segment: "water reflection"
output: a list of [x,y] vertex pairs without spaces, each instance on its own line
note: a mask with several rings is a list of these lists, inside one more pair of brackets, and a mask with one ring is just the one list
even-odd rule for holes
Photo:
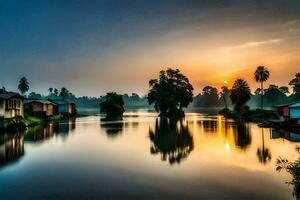
[[245,122],[236,122],[234,129],[235,141],[236,146],[240,148],[241,149],[245,150],[246,149],[250,146],[251,142],[251,135],[249,129],[249,125],[244,123]]
[[300,142],[300,133],[292,132],[287,130],[279,129],[272,129],[271,132],[271,139],[275,139],[282,138],[292,142]]
[[124,122],[122,121],[116,121],[118,122],[114,122],[102,123],[101,125],[101,129],[102,127],[105,131],[108,137],[113,138],[114,138],[118,136],[122,133],[124,125]]
[[63,121],[59,123],[50,123],[46,125],[42,126],[43,125],[39,126],[32,127],[27,129],[24,135],[24,137],[25,141],[38,142],[42,142],[52,138],[54,135],[59,134],[60,134],[61,137],[65,138],[68,136],[69,132],[75,130],[76,126],[75,120],[74,119],[70,119],[70,120]]
[[265,129],[261,128],[262,142],[262,147],[259,147],[257,150],[257,154],[259,162],[263,164],[267,164],[266,163],[271,161],[271,153],[268,147],[265,146],[264,130]]
[[24,154],[24,142],[23,137],[18,134],[14,136],[6,135],[1,135],[0,152],[0,167],[2,167],[8,164],[11,164],[19,160]]
[[180,163],[183,159],[187,158],[193,149],[194,148],[193,143],[193,138],[191,135],[188,125],[184,124],[183,120],[178,121],[170,120],[166,118],[160,118],[156,120],[156,121],[154,130],[150,129],[149,132],[149,136],[152,143],[150,149],[152,154],[161,154],[161,160],[164,161],[168,160],[171,165],[176,163]]
[[39,126],[31,127],[26,130],[22,133],[14,134],[16,135],[4,133],[0,134],[0,167],[5,166],[9,164],[13,164],[14,162],[19,160],[21,157],[25,155],[24,150],[24,142],[41,143],[52,138],[54,135],[59,134],[64,138],[68,135],[68,133],[76,128],[75,120],[70,120],[60,123],[51,123],[44,126]]

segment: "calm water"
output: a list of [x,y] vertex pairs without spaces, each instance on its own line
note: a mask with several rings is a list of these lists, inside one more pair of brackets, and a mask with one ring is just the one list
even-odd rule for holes
[[99,116],[92,116],[57,124],[27,130],[25,134],[6,135],[1,133],[0,158],[0,199],[148,199],[293,199],[293,186],[289,186],[285,182],[291,179],[290,175],[283,171],[279,173],[276,169],[276,161],[278,157],[284,157],[292,161],[298,159],[299,155],[297,147],[300,137],[296,134],[285,132],[278,132],[260,128],[254,124],[247,124],[235,123],[218,116],[210,116],[194,113],[188,113],[184,121],[175,123],[160,119],[153,113],[138,112],[127,113],[123,121],[117,122],[100,122]]

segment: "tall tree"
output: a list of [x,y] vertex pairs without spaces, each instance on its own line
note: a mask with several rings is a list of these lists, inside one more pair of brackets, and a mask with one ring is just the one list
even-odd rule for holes
[[270,74],[268,70],[265,66],[258,66],[254,74],[255,79],[258,83],[259,81],[261,85],[261,109],[263,109],[263,94],[264,96],[263,82],[264,82],[268,79]]
[[169,68],[165,72],[164,70],[160,71],[159,79],[153,79],[149,81],[150,90],[148,94],[148,101],[150,105],[154,104],[155,110],[161,113],[159,114],[163,116],[174,117],[180,117],[184,115],[183,108],[187,107],[193,100],[193,86],[189,82],[188,78],[179,71],[178,69],[174,70]]
[[232,88],[231,91],[230,98],[234,106],[234,109],[238,112],[240,112],[242,108],[251,97],[251,93],[250,88],[248,84],[245,80],[241,79],[237,79],[234,83]]
[[29,85],[28,81],[26,77],[22,77],[19,82],[18,88],[23,95],[29,90]]

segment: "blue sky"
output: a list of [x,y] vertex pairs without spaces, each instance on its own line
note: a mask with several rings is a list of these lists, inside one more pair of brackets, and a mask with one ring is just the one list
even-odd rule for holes
[[[31,91],[46,93],[49,87],[66,87],[77,95],[86,95],[97,96],[109,91],[146,94],[148,87],[148,80],[155,77],[161,69],[168,67],[178,67],[190,78],[196,89],[195,93],[199,92],[203,86],[210,84],[220,86],[226,78],[230,80],[241,76],[247,79],[257,65],[264,64],[269,67],[273,78],[272,82],[279,84],[286,84],[297,71],[300,63],[296,55],[299,55],[300,2],[295,0],[286,1],[280,0],[271,1],[247,0],[243,1],[231,0],[224,1],[216,0],[183,1],[179,0],[150,1],[140,0],[65,1],[61,0],[55,1],[17,1],[0,1],[0,85],[6,86],[10,90],[16,90],[17,82],[20,77],[25,76],[29,79],[31,86]],[[253,81],[249,78],[252,88],[256,87]]]

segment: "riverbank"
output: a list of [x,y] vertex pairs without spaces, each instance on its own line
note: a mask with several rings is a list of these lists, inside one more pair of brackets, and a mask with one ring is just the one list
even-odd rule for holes
[[246,122],[265,123],[269,121],[270,120],[274,120],[278,119],[278,117],[277,113],[271,110],[263,110],[259,109],[253,110],[244,110],[241,112],[231,111],[233,110],[227,109],[226,108],[219,111],[219,114],[222,115],[226,118],[238,120],[242,120]]
[[56,115],[48,117],[38,117],[26,115],[24,117],[8,118],[0,118],[0,130],[4,131],[13,132],[26,129],[28,127],[32,127],[46,124],[50,122],[58,122],[62,120],[65,120],[73,118],[86,116],[87,115],[79,114],[75,116],[57,115]]

